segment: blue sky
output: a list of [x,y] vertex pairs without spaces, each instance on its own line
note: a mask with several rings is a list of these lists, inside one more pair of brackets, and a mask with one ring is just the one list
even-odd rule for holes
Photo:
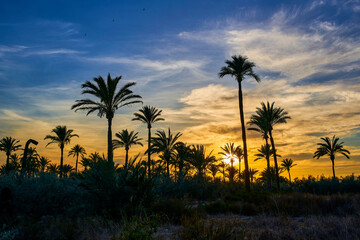
[[[245,105],[245,118],[249,118],[261,101],[274,101],[289,112],[292,117],[291,121],[277,130],[279,144],[284,156],[299,160],[297,175],[307,174],[315,166],[322,167],[315,174],[330,174],[329,160],[311,160],[320,137],[337,135],[343,139],[353,154],[350,162],[340,158],[339,167],[344,175],[353,172],[360,174],[360,104],[360,1],[317,1],[86,1],[3,1],[0,16],[0,136],[12,136],[23,141],[32,136],[42,139],[56,125],[65,124],[80,134],[80,139],[74,142],[82,143],[89,151],[105,152],[106,123],[104,119],[73,112],[69,108],[80,96],[80,84],[99,75],[123,75],[123,81],[137,81],[135,92],[144,97],[144,103],[162,108],[167,121],[158,125],[159,129],[170,127],[175,131],[184,132],[182,140],[191,143],[201,143],[217,152],[220,146],[230,140],[241,144],[236,97],[236,84],[232,78],[218,79],[217,74],[226,59],[235,54],[245,55],[258,66],[254,69],[262,78],[260,85],[251,80],[244,81]],[[127,128],[136,130],[145,137],[145,127],[130,121],[132,113],[141,105],[120,110],[115,121],[114,132]],[[56,146],[44,148],[46,142],[42,141],[37,149],[57,162],[58,150]],[[254,154],[262,143],[260,136],[249,132],[250,152]],[[120,151],[114,155],[120,163],[124,155]],[[145,150],[141,148],[134,148],[133,153]],[[260,162],[252,165],[261,168]]]

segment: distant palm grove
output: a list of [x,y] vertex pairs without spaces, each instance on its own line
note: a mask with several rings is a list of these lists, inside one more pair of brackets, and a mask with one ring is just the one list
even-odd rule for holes
[[[272,214],[275,208],[270,200],[272,193],[289,192],[308,192],[314,194],[326,194],[342,192],[359,192],[360,179],[353,176],[337,178],[335,162],[337,156],[342,155],[349,159],[351,154],[337,136],[323,136],[314,148],[313,158],[327,157],[333,174],[331,178],[322,177],[317,179],[311,176],[301,179],[291,177],[291,170],[298,165],[290,158],[283,158],[277,147],[277,141],[280,137],[276,131],[279,125],[292,121],[290,114],[283,108],[272,102],[261,102],[252,115],[247,117],[251,120],[245,123],[243,81],[250,79],[261,83],[260,77],[254,72],[255,64],[243,56],[235,55],[225,62],[218,74],[219,78],[229,76],[235,79],[238,88],[240,139],[243,144],[237,145],[231,141],[220,146],[221,151],[217,154],[203,145],[194,145],[182,141],[182,133],[172,131],[169,126],[164,130],[156,128],[159,122],[167,123],[162,114],[162,110],[155,106],[143,105],[142,97],[132,91],[135,82],[121,84],[122,76],[104,78],[100,76],[81,85],[82,95],[70,108],[76,112],[82,112],[87,115],[94,114],[106,120],[107,128],[107,154],[87,151],[86,147],[79,144],[72,145],[72,139],[80,137],[75,130],[64,125],[54,126],[43,139],[31,139],[24,144],[12,136],[5,136],[0,141],[0,150],[5,153],[6,159],[0,169],[0,188],[1,192],[0,223],[4,224],[3,231],[22,237],[32,235],[27,239],[37,239],[40,233],[24,224],[25,220],[15,220],[14,215],[44,221],[44,216],[55,216],[62,214],[71,220],[74,212],[80,215],[104,216],[113,219],[126,219],[119,237],[114,239],[152,239],[156,231],[152,224],[153,218],[149,216],[165,214],[168,220],[176,224],[180,222],[185,228],[192,225],[192,209],[199,207],[208,213],[217,213],[239,211],[242,215],[263,213]],[[129,105],[139,105],[139,110],[134,113],[132,119],[133,123],[142,125],[148,136],[143,139],[132,129],[114,129],[113,122],[116,112]],[[255,155],[255,161],[263,161],[267,166],[263,169],[254,169],[249,161],[247,131],[254,131],[260,134],[263,144],[259,146]],[[42,153],[37,151],[36,146],[40,140],[45,141],[47,145],[57,144],[59,151],[59,160],[49,159]],[[122,166],[114,162],[114,151],[122,151],[124,157]],[[136,145],[143,146],[144,151],[134,156],[129,156],[129,150]],[[183,239],[200,239],[191,237],[193,233],[184,232],[179,235]],[[278,212],[287,211],[284,206],[275,203]],[[227,239],[224,229],[224,238],[210,238],[210,234],[201,239]],[[70,157],[75,159],[75,166],[67,164]],[[263,206],[261,212],[255,206],[256,202]],[[236,208],[236,201],[241,201],[241,207]],[[325,181],[328,187],[321,185],[321,181]],[[16,232],[14,226],[22,226]],[[64,151],[67,145],[71,151]],[[346,180],[352,184],[345,185]],[[133,216],[141,216],[139,220]],[[204,229],[208,225],[201,225]]]

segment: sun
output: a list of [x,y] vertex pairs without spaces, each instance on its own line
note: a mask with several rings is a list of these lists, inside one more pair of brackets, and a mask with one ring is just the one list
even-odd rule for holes
[[235,165],[235,163],[236,163],[238,159],[237,158],[237,157],[233,155],[227,154],[227,155],[223,157],[223,161],[228,164],[231,164],[231,159]]

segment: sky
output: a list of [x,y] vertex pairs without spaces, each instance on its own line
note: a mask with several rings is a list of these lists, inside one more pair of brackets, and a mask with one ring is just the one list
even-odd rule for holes
[[[106,153],[107,119],[70,110],[75,100],[82,99],[81,84],[98,76],[122,76],[121,84],[136,82],[133,92],[143,97],[144,105],[151,105],[163,110],[164,122],[154,124],[153,131],[170,128],[173,133],[182,132],[180,140],[190,144],[203,144],[217,156],[221,146],[228,142],[242,145],[236,81],[230,77],[219,78],[218,73],[226,60],[235,55],[247,56],[257,66],[253,69],[261,78],[260,84],[250,78],[243,81],[245,117],[246,123],[263,101],[275,102],[275,106],[284,108],[291,117],[288,123],[276,126],[273,134],[281,159],[292,158],[297,165],[291,170],[293,177],[332,175],[331,162],[327,157],[313,159],[320,137],[339,136],[351,154],[350,160],[340,156],[335,159],[336,175],[360,174],[360,24],[360,0],[326,1],[281,1],[207,0],[143,1],[3,1],[0,10],[0,137],[11,136],[20,140],[23,145],[29,137],[38,140],[38,153],[49,158],[55,163],[59,163],[60,151],[57,145],[46,146],[45,136],[58,125],[65,125],[80,136],[64,148],[66,153],[74,144],[82,144],[88,153],[97,152]],[[119,132],[123,129],[138,131],[146,146],[146,125],[131,121],[134,112],[143,107],[139,104],[117,110],[113,125],[113,133]],[[266,166],[264,161],[254,161],[257,150],[264,143],[259,134],[247,131],[250,168],[262,169]],[[114,153],[115,162],[123,164],[124,149],[116,149]],[[147,147],[132,147],[129,155],[143,154]],[[75,158],[65,156],[65,162],[74,165]],[[0,164],[5,163],[5,154],[0,152]]]

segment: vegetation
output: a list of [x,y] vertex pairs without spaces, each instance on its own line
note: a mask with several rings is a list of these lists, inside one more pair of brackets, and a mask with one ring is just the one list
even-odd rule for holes
[[[291,158],[284,158],[279,169],[273,129],[279,124],[286,123],[290,116],[282,107],[274,107],[275,103],[263,103],[250,118],[248,130],[259,132],[266,143],[257,150],[255,161],[265,159],[267,168],[260,170],[249,167],[243,107],[242,80],[249,76],[260,82],[259,78],[253,71],[255,64],[240,56],[233,56],[220,71],[219,76],[229,75],[235,77],[239,86],[239,104],[243,146],[227,143],[220,148],[222,159],[218,159],[202,144],[189,144],[179,141],[183,133],[158,130],[152,138],[151,131],[154,123],[165,120],[161,118],[162,110],[149,106],[139,109],[132,120],[146,123],[148,132],[147,160],[143,160],[139,154],[129,157],[129,149],[134,145],[143,146],[137,132],[125,129],[115,134],[116,139],[112,140],[112,123],[116,110],[124,106],[142,102],[140,96],[133,93],[130,89],[136,83],[129,83],[117,90],[121,76],[113,79],[109,74],[106,82],[102,77],[94,78],[95,83],[87,81],[82,87],[83,93],[95,97],[97,101],[89,99],[77,100],[72,109],[98,113],[99,118],[105,116],[108,122],[107,155],[94,152],[87,155],[85,149],[77,143],[67,154],[76,158],[75,168],[69,164],[64,164],[63,150],[72,138],[79,136],[65,126],[58,126],[52,130],[53,135],[47,135],[43,140],[49,140],[46,146],[55,143],[61,148],[60,165],[56,164],[28,144],[37,142],[31,139],[26,143],[23,155],[15,153],[21,146],[19,141],[11,137],[0,139],[0,150],[5,152],[6,162],[0,169],[0,239],[196,239],[359,239],[360,187],[360,176],[351,176],[336,178],[334,165],[335,155],[340,154],[349,159],[350,152],[344,148],[344,144],[336,136],[323,138],[313,158],[328,156],[332,162],[333,178],[327,178],[323,176],[291,179],[290,170],[297,165]],[[124,166],[113,162],[113,150],[121,147],[125,149]],[[244,159],[245,170],[241,171],[241,160]],[[279,174],[288,172],[288,179]],[[238,169],[233,165],[237,159],[239,163]],[[341,224],[345,224],[341,230],[336,230]],[[85,169],[78,169],[80,163]],[[274,164],[269,161],[273,156]]]

